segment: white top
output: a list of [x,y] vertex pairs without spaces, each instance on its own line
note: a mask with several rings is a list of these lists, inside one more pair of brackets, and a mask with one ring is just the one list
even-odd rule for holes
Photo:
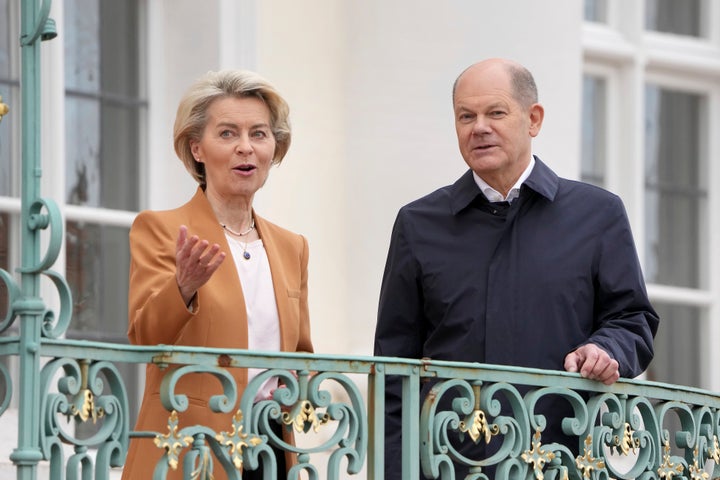
[[[226,233],[226,237],[234,260],[241,283],[247,312],[248,326],[248,350],[280,351],[281,345],[279,319],[269,262],[261,239],[248,243],[240,241]],[[278,379],[274,377],[266,382],[258,391],[254,402],[269,398],[278,385]],[[264,369],[248,368],[248,382],[256,376]],[[244,257],[245,251],[250,254],[249,260]]]
[[478,175],[473,170],[473,176],[476,183],[486,197],[491,202],[495,202],[506,201],[510,203],[519,196],[520,188],[525,180],[528,178],[535,164],[534,157],[531,156],[529,164],[508,193],[507,197],[503,197],[501,193],[497,191],[488,184]]

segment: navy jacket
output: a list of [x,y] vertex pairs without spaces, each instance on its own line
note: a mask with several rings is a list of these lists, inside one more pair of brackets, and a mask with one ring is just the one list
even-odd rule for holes
[[[649,301],[624,205],[617,196],[595,186],[560,178],[535,156],[536,165],[522,187],[518,198],[507,207],[492,205],[479,190],[470,170],[455,182],[403,207],[396,218],[382,284],[375,338],[375,355],[500,364],[562,370],[566,354],[588,341],[597,344],[619,362],[621,377],[632,377],[642,373],[653,357],[653,339],[659,320]],[[399,460],[401,427],[399,390],[391,381],[387,393],[386,454]]]

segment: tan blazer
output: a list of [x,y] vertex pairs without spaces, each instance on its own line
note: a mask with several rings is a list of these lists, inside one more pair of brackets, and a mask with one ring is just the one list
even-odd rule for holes
[[[203,191],[199,187],[193,198],[180,208],[166,211],[143,211],[136,218],[130,231],[129,340],[138,345],[155,345],[160,344],[245,349],[248,345],[247,315],[241,285],[225,235]],[[312,352],[307,297],[308,244],[305,238],[273,224],[254,214],[256,228],[263,242],[269,261],[280,323],[281,349],[288,352]],[[218,244],[228,256],[211,278],[198,292],[191,312],[184,304],[175,279],[175,248],[180,225],[188,226],[188,233]],[[188,396],[189,408],[179,414],[179,427],[202,424],[218,431],[230,432],[232,414],[211,414],[206,403],[211,396],[221,393],[220,383],[209,375],[184,376],[175,390]],[[167,370],[161,371],[156,365],[148,364],[146,370],[145,390],[135,430],[149,430],[166,433],[169,414],[160,403],[159,392],[162,379]],[[132,439],[122,479],[151,479],[157,461],[163,453],[150,439]],[[231,368],[241,396],[247,383],[247,369]],[[216,461],[214,475],[216,480],[224,479],[225,475]],[[182,478],[179,474],[167,478]]]

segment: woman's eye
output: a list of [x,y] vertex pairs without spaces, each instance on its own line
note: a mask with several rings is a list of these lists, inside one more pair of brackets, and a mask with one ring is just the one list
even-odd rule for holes
[[231,130],[224,130],[220,132],[220,136],[223,138],[227,138],[233,135]]
[[258,131],[254,131],[252,135],[255,138],[266,138],[268,135],[266,131],[262,130],[256,130]]

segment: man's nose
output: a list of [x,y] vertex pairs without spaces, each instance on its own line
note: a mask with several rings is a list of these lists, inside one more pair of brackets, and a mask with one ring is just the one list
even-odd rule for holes
[[482,117],[478,117],[478,119],[473,123],[472,131],[473,135],[481,135],[486,134],[490,132],[490,125],[488,121]]

